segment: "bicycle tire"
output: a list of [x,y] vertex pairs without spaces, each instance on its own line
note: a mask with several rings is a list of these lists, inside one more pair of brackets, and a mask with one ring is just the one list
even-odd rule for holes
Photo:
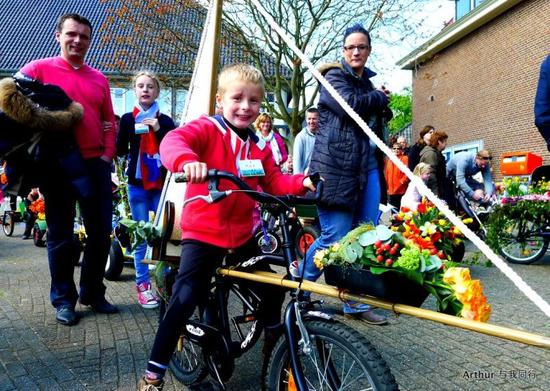
[[[344,389],[355,390],[362,389],[385,390],[398,390],[398,385],[386,362],[363,335],[341,323],[333,321],[315,320],[305,320],[305,325],[312,343],[313,351],[311,355],[307,355],[299,351],[300,360],[308,385],[308,390],[333,390]],[[264,380],[264,390],[279,391],[292,388],[293,379],[290,369],[288,349],[285,338],[280,338],[271,355]],[[352,384],[344,383],[351,380]],[[338,375],[344,375],[341,379]]]
[[[179,339],[175,350],[170,359],[169,366],[170,369],[175,378],[184,385],[188,386],[199,383],[201,381],[208,375],[208,368],[204,360],[204,355],[201,347],[188,339],[182,334]],[[161,320],[164,315],[166,306],[165,302],[163,301],[160,307],[159,320]]]
[[13,214],[11,213],[5,212],[3,218],[2,227],[5,235],[9,237],[10,235],[11,237],[14,231],[14,223]]
[[540,230],[539,226],[533,222],[521,220],[513,220],[502,232],[499,239],[500,244],[499,249],[499,253],[509,262],[517,264],[530,264],[536,262],[544,256],[548,248],[549,242],[537,234]]
[[255,235],[255,239],[257,243],[258,247],[263,254],[275,254],[279,252],[281,248],[282,244],[281,245],[281,240],[277,234],[272,231],[268,231],[265,236],[261,230]]
[[301,260],[304,257],[306,252],[313,243],[319,237],[321,233],[319,228],[315,226],[305,226],[300,229],[297,233],[295,237],[295,244],[297,255]]
[[38,247],[44,247],[46,246],[46,242],[44,239],[45,232],[42,232],[39,227],[35,224],[32,230],[32,234],[34,245]]

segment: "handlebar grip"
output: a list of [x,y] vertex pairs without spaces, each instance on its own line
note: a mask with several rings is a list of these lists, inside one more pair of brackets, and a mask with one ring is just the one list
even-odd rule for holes
[[315,201],[320,201],[323,193],[324,187],[324,181],[319,179],[321,178],[320,177],[317,173],[317,177],[318,175],[317,183],[313,182],[315,184],[316,188]]
[[178,183],[188,182],[188,179],[186,174],[184,173],[176,173],[175,176],[175,182]]

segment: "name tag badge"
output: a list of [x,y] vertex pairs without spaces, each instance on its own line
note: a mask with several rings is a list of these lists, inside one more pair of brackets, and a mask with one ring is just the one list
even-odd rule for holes
[[135,126],[135,134],[145,134],[149,132],[149,127],[146,125],[142,123],[136,123]]
[[265,174],[261,161],[258,159],[252,159],[248,160],[242,160],[238,162],[238,168],[241,176],[243,177],[264,176]]

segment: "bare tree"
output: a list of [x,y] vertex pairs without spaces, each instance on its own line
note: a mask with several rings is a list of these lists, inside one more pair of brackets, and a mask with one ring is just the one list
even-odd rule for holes
[[[148,65],[161,74],[180,75],[185,84],[191,74],[206,14],[205,6],[194,0],[101,0],[109,5],[108,15],[102,27],[110,31],[104,43],[117,46],[112,60],[103,66],[130,72]],[[408,39],[418,36],[420,21],[408,18],[414,8],[427,0],[275,0],[261,2],[266,10],[316,66],[340,58],[343,32],[352,23],[361,23],[370,31],[375,48],[380,42],[401,44]],[[220,39],[222,48],[220,66],[230,61],[241,61],[252,62],[262,71],[267,82],[267,90],[275,95],[275,104],[266,106],[273,116],[287,122],[294,135],[300,130],[306,109],[312,105],[318,92],[318,84],[299,59],[268,25],[250,0],[227,0],[224,5],[224,20]]]
[[[384,43],[402,42],[410,37],[418,38],[418,25],[421,21],[408,18],[414,7],[418,7],[424,0],[276,0],[262,3],[263,7],[293,40],[296,45],[303,51],[314,65],[337,60],[341,53],[343,31],[353,23],[360,23],[370,31],[373,42]],[[230,30],[239,37],[238,42],[263,72],[268,84],[268,91],[273,91],[275,95],[275,105],[267,107],[273,116],[286,122],[294,134],[300,131],[305,112],[313,103],[318,92],[318,84],[299,59],[270,27],[250,0],[235,0],[227,3],[224,9],[225,20]],[[265,53],[269,53],[274,61],[274,68],[266,68],[264,61]],[[292,99],[286,99],[282,91],[287,91]]]

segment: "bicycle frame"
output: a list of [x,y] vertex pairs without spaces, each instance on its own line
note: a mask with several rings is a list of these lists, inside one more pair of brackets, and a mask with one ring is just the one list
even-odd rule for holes
[[[215,301],[207,303],[204,312],[204,319],[206,323],[190,321],[186,324],[184,333],[189,339],[202,347],[208,359],[212,361],[212,355],[219,352],[226,359],[232,361],[246,349],[237,349],[238,355],[234,354],[230,332],[229,318],[225,293],[231,290],[235,292],[239,291],[235,286],[237,282],[216,276],[214,284]],[[283,322],[286,342],[289,349],[290,362],[295,382],[300,391],[308,390],[306,379],[298,358],[299,345],[305,353],[310,352],[310,342],[302,317],[302,310],[298,297],[299,290],[289,292],[292,298],[285,309]],[[287,272],[287,276],[294,281],[301,281],[301,278],[294,277],[289,271],[290,264],[297,259],[295,246],[287,219],[288,205],[281,201],[273,210],[277,216],[282,235],[282,257],[271,255],[261,255],[250,259],[242,264],[252,265],[260,261],[265,261],[285,267]],[[210,180],[209,189],[210,195],[196,197],[210,203],[228,196],[232,191],[223,192],[218,190],[219,177],[216,175],[226,175],[213,169],[209,174]],[[209,362],[209,369],[213,373],[223,388],[223,377],[212,362]],[[255,309],[242,294],[238,294],[241,301],[248,304],[250,309]],[[223,288],[223,284],[229,284],[229,289]],[[307,202],[314,204],[315,200],[308,199]],[[216,324],[220,327],[211,326]],[[260,195],[264,194],[256,192]]]

